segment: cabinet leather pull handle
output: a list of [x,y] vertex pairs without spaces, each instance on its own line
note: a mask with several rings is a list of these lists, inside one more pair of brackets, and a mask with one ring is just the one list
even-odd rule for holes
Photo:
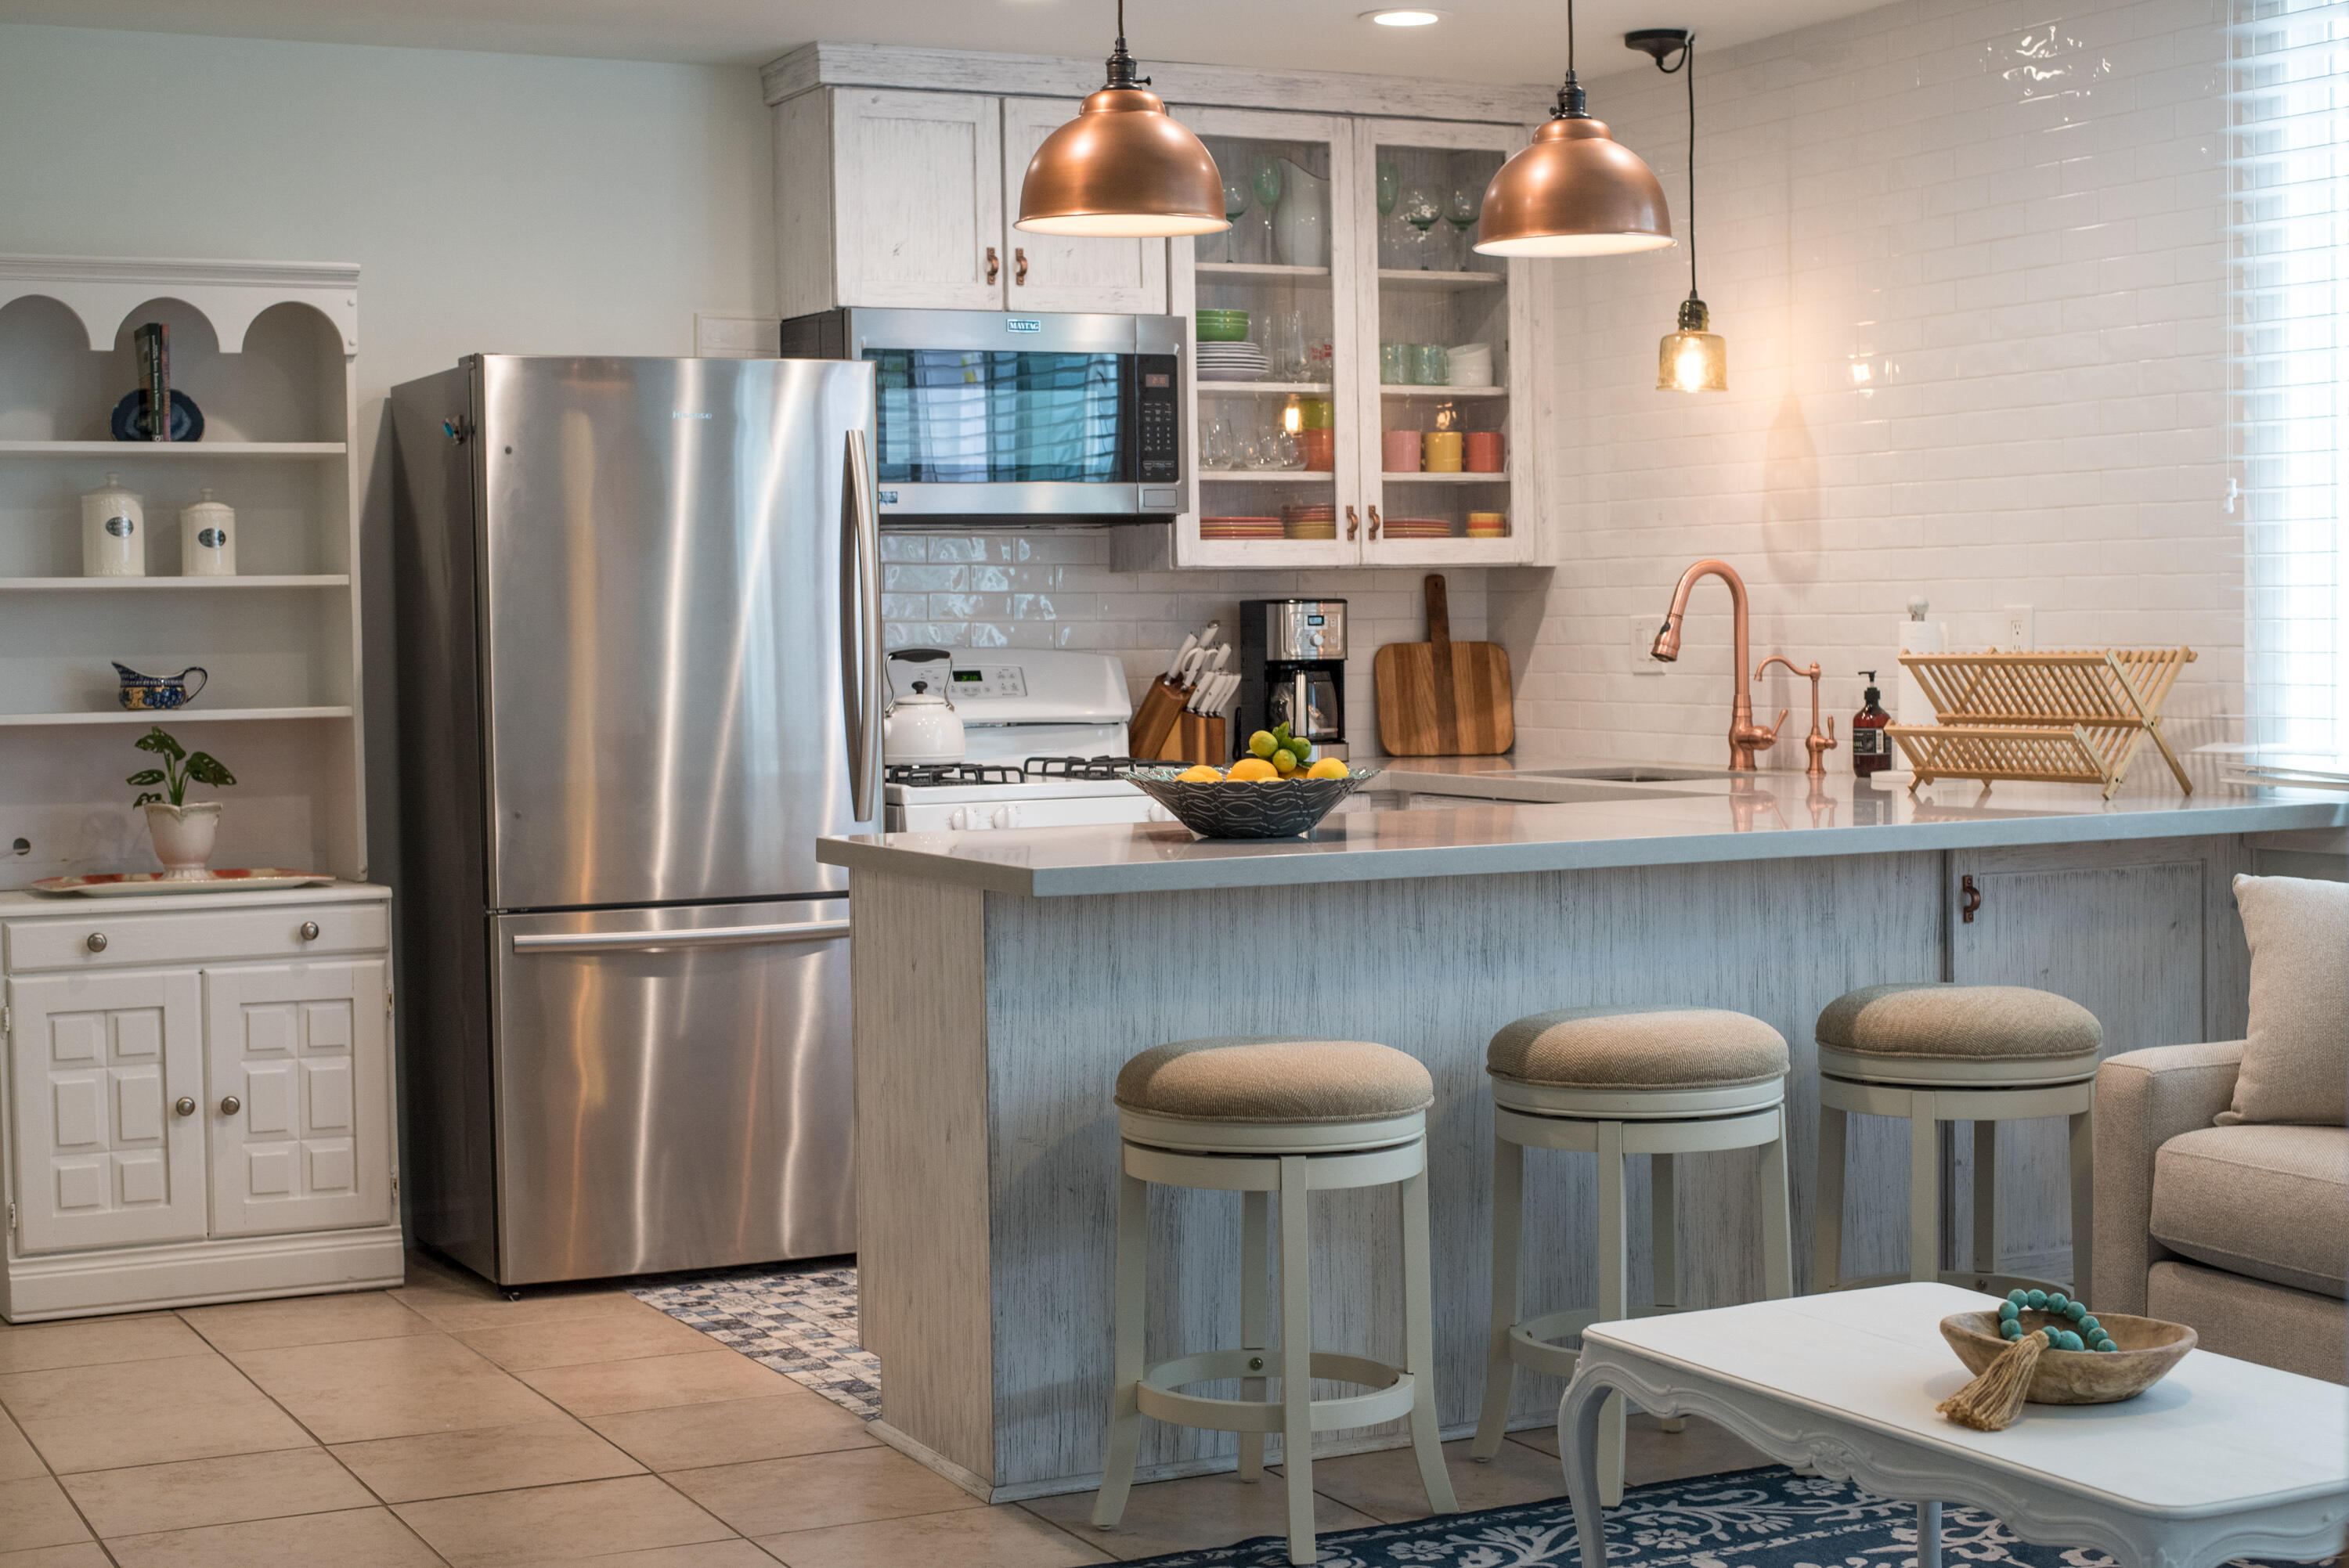
[[1982,905],[1982,900],[1981,890],[1977,887],[1972,875],[1964,875],[1961,881],[1961,923],[1971,923]]
[[1380,538],[1381,524],[1380,511],[1377,505],[1373,504],[1368,508],[1370,521],[1369,537],[1374,541]]
[[1029,262],[1023,247],[1015,247],[1015,285],[1022,285],[1026,283],[1029,270]]
[[990,284],[996,283],[999,279],[1000,272],[1000,263],[997,248],[989,245],[985,252],[986,269],[985,281]]
[[1347,531],[1346,537],[1350,541],[1359,538],[1360,521],[1355,506],[1350,505],[1345,508],[1347,522]]
[[242,1108],[242,1101],[233,1095],[222,1099],[220,1105],[222,1115],[234,1116]]

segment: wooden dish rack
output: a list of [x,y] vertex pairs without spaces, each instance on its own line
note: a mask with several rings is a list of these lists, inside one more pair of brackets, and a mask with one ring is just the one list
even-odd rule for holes
[[2149,738],[2186,794],[2194,789],[2181,763],[2160,732],[2160,711],[2184,667],[2198,656],[2189,647],[2173,649],[1901,655],[1899,662],[1912,672],[1939,717],[1935,726],[1890,725],[1885,733],[1899,746],[1915,775],[1911,787],[1944,777],[2093,784],[2109,799],[2119,788],[2137,751]]

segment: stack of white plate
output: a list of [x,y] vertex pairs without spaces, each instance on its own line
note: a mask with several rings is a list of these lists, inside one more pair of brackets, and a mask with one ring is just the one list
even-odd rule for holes
[[1195,345],[1195,353],[1197,379],[1204,381],[1249,381],[1262,379],[1269,368],[1268,359],[1261,347],[1250,342],[1226,343],[1202,342]]

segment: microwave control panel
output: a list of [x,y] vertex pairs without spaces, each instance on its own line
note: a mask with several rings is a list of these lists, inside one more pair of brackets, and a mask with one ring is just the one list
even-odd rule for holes
[[1136,372],[1139,480],[1143,483],[1171,483],[1180,477],[1180,441],[1178,414],[1179,389],[1176,359],[1173,355],[1136,355]]

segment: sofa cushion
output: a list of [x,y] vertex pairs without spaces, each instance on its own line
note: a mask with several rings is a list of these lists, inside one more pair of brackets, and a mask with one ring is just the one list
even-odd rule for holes
[[2233,884],[2251,956],[2248,1043],[2231,1108],[2216,1118],[2218,1124],[2286,1123],[2341,1126],[2349,1121],[2349,884],[2298,879],[2237,876]]
[[2156,1153],[2150,1228],[2156,1240],[2174,1253],[2232,1273],[2340,1299],[2345,1296],[2344,1264],[2349,1261],[2349,1129],[2267,1125],[2199,1129],[2169,1140]]
[[2349,1318],[2338,1301],[2172,1258],[2152,1264],[2147,1276],[2148,1301],[2144,1315],[2193,1326],[2201,1349],[2335,1383],[2344,1382],[2344,1367],[2349,1365]]

